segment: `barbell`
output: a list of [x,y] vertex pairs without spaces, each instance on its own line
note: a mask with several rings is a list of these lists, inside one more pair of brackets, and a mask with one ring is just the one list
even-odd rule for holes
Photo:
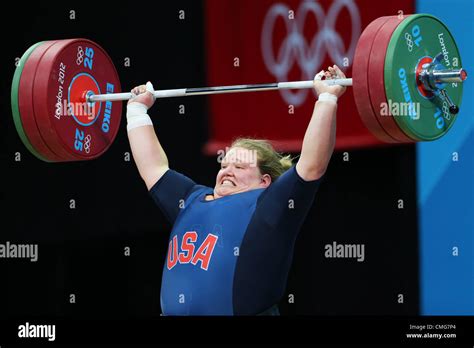
[[[401,18],[397,16],[378,17],[366,27],[358,41],[352,65],[353,78],[328,80],[324,83],[352,86],[356,105],[363,122],[372,133],[382,141],[393,143],[409,143],[435,140],[447,133],[456,119],[462,96],[463,81],[467,78],[467,73],[462,67],[460,55],[454,39],[446,26],[436,17],[426,14],[416,14]],[[98,44],[86,39],[68,39],[39,42],[30,47],[21,57],[13,77],[11,95],[12,112],[15,126],[22,141],[28,150],[39,159],[48,162],[56,162],[86,160],[97,158],[107,150],[117,135],[122,115],[122,103],[112,103],[132,98],[132,93],[120,93],[121,87],[117,72],[110,57]],[[286,89],[313,88],[313,80],[276,83],[162,90],[155,91],[155,96],[159,98]]]

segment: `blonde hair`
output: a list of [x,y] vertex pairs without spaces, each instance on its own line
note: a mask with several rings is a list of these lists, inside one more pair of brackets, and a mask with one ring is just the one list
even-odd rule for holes
[[261,174],[266,174],[270,175],[273,182],[281,175],[293,165],[291,156],[289,155],[285,156],[277,152],[273,147],[268,140],[248,138],[237,138],[232,143],[230,148],[239,147],[256,151],[257,155],[257,165],[260,170]]

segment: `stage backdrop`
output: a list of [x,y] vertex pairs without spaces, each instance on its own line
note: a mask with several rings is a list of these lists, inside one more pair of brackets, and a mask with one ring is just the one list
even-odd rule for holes
[[[323,1],[273,0],[245,0],[235,1],[207,0],[206,7],[207,80],[210,86],[308,80],[313,80],[315,73],[336,63],[344,70],[347,76],[351,76],[353,55],[360,35],[365,27],[373,20],[381,16],[413,13],[413,0],[399,0],[396,6],[387,1],[371,2],[369,6],[350,0]],[[274,91],[213,96],[209,97],[210,125],[210,138],[204,150],[209,154],[215,154],[217,150],[225,148],[234,137],[248,135],[275,140],[278,148],[283,151],[300,151],[305,130],[311,116],[316,98],[315,92],[311,90]],[[351,87],[339,104],[336,149],[378,145],[380,143],[364,126],[358,115]]]

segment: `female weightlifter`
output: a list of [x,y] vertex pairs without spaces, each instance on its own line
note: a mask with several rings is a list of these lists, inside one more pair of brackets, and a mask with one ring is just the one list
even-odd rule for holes
[[161,290],[161,306],[164,315],[278,315],[278,303],[284,295],[288,273],[291,265],[296,237],[312,204],[321,179],[325,172],[335,146],[337,99],[344,93],[346,88],[338,85],[328,86],[321,79],[345,78],[344,73],[335,65],[315,75],[314,85],[318,98],[304,137],[301,152],[297,163],[293,166],[289,156],[285,157],[276,152],[268,141],[244,138],[234,140],[221,162],[221,168],[217,174],[214,188],[197,184],[190,178],[169,168],[167,156],[158,139],[147,111],[154,103],[153,88],[151,82],[134,88],[132,92],[135,96],[127,104],[127,131],[134,160],[151,196],[173,227],[170,235],[167,258],[164,267]]

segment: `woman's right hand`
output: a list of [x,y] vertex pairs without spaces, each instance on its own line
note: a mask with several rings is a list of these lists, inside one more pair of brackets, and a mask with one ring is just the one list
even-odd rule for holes
[[136,96],[132,98],[128,101],[128,105],[129,104],[136,102],[140,103],[145,105],[148,110],[154,103],[156,98],[154,97],[153,93],[154,91],[152,83],[148,81],[145,85],[141,85],[136,87],[131,90],[131,93]]

